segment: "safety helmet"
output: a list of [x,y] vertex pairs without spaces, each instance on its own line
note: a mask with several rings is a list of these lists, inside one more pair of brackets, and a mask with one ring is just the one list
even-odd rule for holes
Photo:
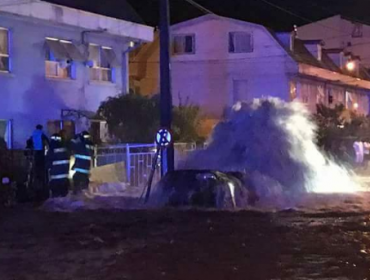
[[84,130],[81,134],[82,138],[87,139],[91,138],[90,137],[90,136],[89,132],[85,131]]
[[62,139],[59,133],[56,133],[51,136],[51,140],[56,141],[61,141]]

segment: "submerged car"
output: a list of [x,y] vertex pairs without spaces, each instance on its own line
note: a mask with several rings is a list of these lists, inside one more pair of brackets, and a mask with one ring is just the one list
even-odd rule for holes
[[151,199],[152,202],[160,206],[179,207],[199,207],[225,209],[230,208],[239,208],[253,205],[257,199],[253,190],[247,185],[247,174],[240,172],[225,172],[209,170],[177,170],[172,172],[167,173],[157,185]]

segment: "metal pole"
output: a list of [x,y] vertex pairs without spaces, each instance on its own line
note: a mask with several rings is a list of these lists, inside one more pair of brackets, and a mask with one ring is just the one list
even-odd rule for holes
[[126,144],[126,180],[128,184],[131,184],[131,157],[130,144]]
[[158,161],[159,154],[161,153],[161,149],[158,145],[152,164],[150,176],[148,182],[147,189],[145,197],[145,203],[147,203],[149,201],[153,180],[155,173]]
[[[160,114],[161,126],[171,131],[172,119],[172,102],[171,87],[170,64],[170,40],[169,1],[167,0],[160,0],[160,92],[161,90],[160,99]],[[168,148],[163,150],[161,158],[162,163],[161,166],[161,171],[162,177],[166,173],[174,170],[174,147],[172,143]]]

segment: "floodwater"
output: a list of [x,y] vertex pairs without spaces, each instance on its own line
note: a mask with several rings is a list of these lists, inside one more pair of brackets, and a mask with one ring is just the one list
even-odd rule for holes
[[351,173],[324,156],[314,144],[315,126],[310,122],[308,112],[299,104],[287,103],[274,99],[255,101],[251,104],[239,104],[229,120],[218,125],[208,148],[194,153],[183,164],[184,168],[207,169],[229,171],[246,171],[251,176],[251,181],[263,203],[257,207],[232,211],[184,209],[145,209],[138,205],[138,196],[108,195],[87,197],[77,200],[67,198],[50,201],[44,205],[44,211],[30,207],[21,207],[0,210],[0,280],[48,279],[98,280],[149,279],[191,280],[316,279],[342,280],[347,279],[370,280],[370,194],[360,188],[364,182],[354,182]]
[[58,279],[100,279],[112,280],[125,279],[214,279],[335,279],[370,279],[370,195],[365,193],[352,195],[314,195],[303,199],[295,208],[282,210],[266,209],[252,209],[236,211],[200,210],[188,209],[176,210],[172,209],[150,210],[81,210],[68,213],[42,211],[29,207],[1,210],[0,215],[0,275],[3,280],[45,279],[49,280]]

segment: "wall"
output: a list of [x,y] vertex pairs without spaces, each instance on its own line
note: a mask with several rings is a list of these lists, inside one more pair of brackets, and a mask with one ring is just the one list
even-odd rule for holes
[[132,40],[145,41],[153,41],[153,28],[143,25],[106,16],[80,10],[64,6],[48,3],[46,1],[32,0],[25,1],[11,0],[12,4],[1,2],[0,10],[17,15],[25,16],[29,18],[39,19],[57,23],[61,25],[69,25],[87,30],[101,30],[106,29],[107,33],[115,36],[131,38]]
[[[242,99],[247,100],[264,96],[276,96],[288,101],[289,95],[289,84],[288,73],[297,71],[297,66],[283,49],[264,27],[234,20],[220,18],[220,19],[195,20],[193,25],[184,23],[173,27],[172,34],[195,34],[196,53],[192,55],[177,55],[172,57],[172,83],[174,103],[187,102],[195,103],[203,109],[203,113],[212,118],[220,118],[225,113],[225,108],[233,105],[233,80],[246,80],[247,90]],[[254,49],[253,53],[231,54],[228,50],[228,32],[243,31],[253,33]]]
[[[354,24],[350,21],[343,19],[338,15],[338,16],[331,17],[320,21],[305,25],[299,28],[298,29],[298,37],[301,39],[322,39],[325,43],[325,48],[346,48],[347,52],[348,50],[361,57],[361,61],[365,66],[370,67],[370,25],[363,25],[363,34],[362,38],[353,38],[352,35]],[[353,47],[347,47],[350,42]]]
[[[310,112],[316,112],[316,106],[320,103],[332,108],[337,105],[342,104],[348,109],[356,112],[362,115],[369,115],[369,98],[370,90],[361,89],[327,81],[321,81],[308,77],[303,78],[301,77],[296,77],[291,80],[295,85],[297,90],[297,100],[298,100],[306,105]],[[350,102],[346,102],[348,93],[351,100]],[[332,95],[332,103],[329,103],[329,95]],[[354,104],[357,104],[357,108]]]
[[[11,32],[11,49],[12,73],[0,73],[1,96],[0,111],[0,119],[14,119],[14,138],[16,147],[24,147],[24,143],[37,123],[46,124],[47,120],[53,120],[60,119],[61,109],[78,109],[92,111],[96,111],[100,103],[110,96],[114,96],[121,91],[124,74],[120,68],[116,68],[116,83],[99,83],[88,80],[88,69],[80,62],[76,62],[76,80],[69,80],[49,79],[45,77],[45,51],[44,47],[45,37],[52,37],[80,42],[81,38],[81,30],[77,28],[51,24],[32,19],[3,14],[0,18],[0,27],[9,28]],[[87,41],[113,47],[116,53],[120,56],[127,47],[125,39],[102,34],[93,36],[88,36]]]
[[145,95],[151,95],[159,93],[159,80],[160,76],[159,71],[159,37],[157,33],[153,42],[145,44],[136,51],[132,52],[130,55],[129,74],[130,72],[130,89],[138,93]]

